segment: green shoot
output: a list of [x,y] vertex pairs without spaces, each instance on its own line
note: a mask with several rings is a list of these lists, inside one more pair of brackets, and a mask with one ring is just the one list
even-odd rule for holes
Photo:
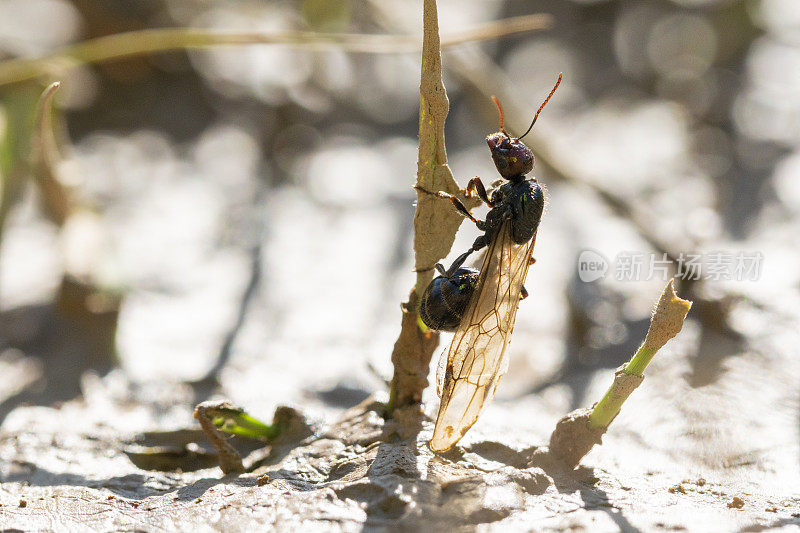
[[674,289],[674,280],[671,280],[663,292],[653,313],[650,326],[645,340],[631,360],[615,373],[613,382],[603,397],[594,407],[575,410],[562,418],[551,435],[549,448],[551,453],[562,460],[569,468],[574,468],[593,446],[602,442],[602,437],[611,423],[618,414],[624,402],[641,383],[643,379],[643,372],[658,351],[681,330],[686,316],[691,307],[692,303],[677,296]]
[[692,305],[690,301],[684,300],[678,297],[674,289],[674,280],[671,280],[663,292],[651,318],[651,323],[645,340],[633,357],[624,367],[615,374],[614,382],[603,397],[595,406],[589,416],[589,429],[607,428],[620,411],[622,405],[642,380],[644,371],[658,351],[681,330],[685,318]]
[[280,434],[280,430],[275,424],[267,425],[244,412],[240,410],[219,409],[218,416],[212,417],[212,423],[221,431],[249,438],[267,440],[273,440]]

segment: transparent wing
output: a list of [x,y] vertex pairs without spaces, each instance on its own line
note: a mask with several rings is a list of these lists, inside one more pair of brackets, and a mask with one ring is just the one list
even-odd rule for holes
[[511,222],[507,221],[503,224],[490,245],[483,262],[475,294],[470,302],[448,350],[440,393],[441,403],[430,446],[433,451],[446,451],[456,443],[476,421],[485,402],[493,397],[498,380],[506,370],[505,352],[512,334],[520,298],[521,289],[527,274],[536,237],[521,245],[515,244],[511,236]]

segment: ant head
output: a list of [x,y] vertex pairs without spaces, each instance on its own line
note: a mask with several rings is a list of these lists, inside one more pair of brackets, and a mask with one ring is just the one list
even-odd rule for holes
[[522,176],[530,172],[533,168],[534,158],[532,151],[518,139],[508,135],[503,126],[504,120],[502,108],[497,98],[492,97],[498,108],[500,119],[500,131],[490,134],[486,138],[496,168],[503,178],[510,179]]
[[522,142],[519,139],[510,137],[504,130],[488,135],[486,140],[496,167],[501,176],[506,179],[512,179],[529,173],[533,170],[534,157],[532,151]]
[[503,178],[511,180],[519,178],[533,170],[534,158],[532,151],[520,140],[530,132],[540,113],[550,99],[562,80],[561,72],[555,86],[537,111],[527,131],[518,138],[514,138],[507,134],[504,128],[504,119],[502,107],[496,97],[492,97],[498,108],[500,119],[500,131],[490,134],[486,139],[490,149],[495,166]]

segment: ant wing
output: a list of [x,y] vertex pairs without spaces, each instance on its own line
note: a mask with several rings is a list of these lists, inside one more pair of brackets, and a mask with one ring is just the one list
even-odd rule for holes
[[429,445],[432,450],[440,452],[450,449],[476,421],[486,400],[491,400],[499,379],[508,367],[504,356],[514,325],[522,288],[530,263],[530,259],[536,237],[521,245],[515,243],[511,236],[511,221],[506,221],[500,228],[489,247],[482,266],[477,286],[449,348],[440,389],[441,402],[433,435]]
[[[436,371],[436,379],[437,395],[441,397],[443,388],[444,380],[447,364],[446,350],[442,350],[442,352],[439,356]],[[478,256],[469,266],[472,268],[478,268],[478,262],[485,266],[487,254],[487,250],[485,249],[480,251]],[[473,294],[478,292],[482,282],[479,279],[474,290]],[[466,316],[467,309],[464,309],[464,314],[462,314],[462,323],[463,321],[463,316]]]

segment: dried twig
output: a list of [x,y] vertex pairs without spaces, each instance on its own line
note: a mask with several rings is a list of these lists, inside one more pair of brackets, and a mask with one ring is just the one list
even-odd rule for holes
[[[59,49],[48,55],[36,58],[14,59],[0,62],[0,85],[27,80],[57,72],[61,75],[65,70],[89,63],[96,63],[173,50],[207,48],[235,45],[270,44],[283,44],[310,50],[342,50],[354,53],[394,53],[413,52],[419,50],[419,37],[414,35],[352,34],[342,33],[321,33],[302,31],[268,32],[231,32],[194,28],[162,28],[128,32],[96,38]],[[512,34],[546,28],[552,21],[547,15],[532,15],[491,22],[456,33],[443,39],[442,46],[452,46],[468,42],[495,39]]]
[[[427,378],[431,356],[438,343],[438,333],[429,331],[419,322],[417,312],[418,298],[432,278],[434,264],[447,255],[454,241],[455,234],[463,219],[455,210],[446,208],[432,196],[418,192],[417,205],[414,221],[415,236],[414,240],[416,284],[402,310],[401,332],[393,350],[394,375],[390,387],[389,413],[397,408],[421,403],[421,393],[427,385]],[[443,127],[450,106],[443,83],[436,0],[425,0],[423,20],[424,28],[420,93],[419,144],[417,186],[428,191],[443,190],[460,197],[469,206],[475,206],[475,199],[466,199],[456,183],[447,162]]]
[[31,147],[33,176],[40,191],[47,215],[58,225],[62,226],[71,212],[71,207],[67,191],[57,176],[57,166],[60,158],[59,151],[54,132],[53,119],[52,99],[55,93],[60,87],[60,82],[54,82],[44,90],[39,100]]

